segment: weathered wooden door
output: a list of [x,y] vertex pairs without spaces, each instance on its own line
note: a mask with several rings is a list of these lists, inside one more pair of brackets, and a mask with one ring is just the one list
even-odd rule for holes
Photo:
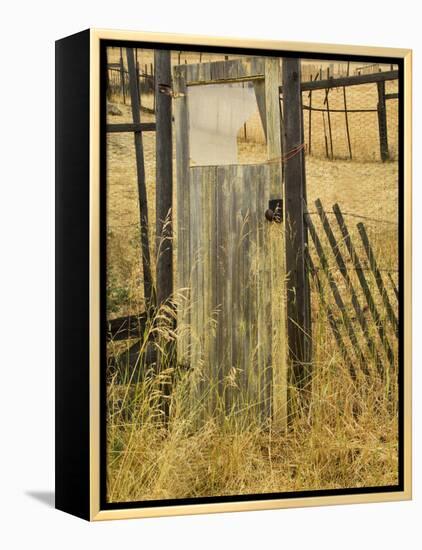
[[[178,360],[188,365],[192,372],[194,403],[203,403],[210,414],[221,411],[236,418],[253,418],[260,422],[272,418],[281,426],[285,426],[287,406],[287,375],[285,343],[283,223],[273,223],[267,220],[265,214],[270,204],[282,204],[281,143],[279,94],[280,76],[280,60],[273,58],[251,58],[191,65],[181,65],[174,68],[174,110],[176,133],[177,193],[177,287],[179,291],[178,320],[179,333]],[[191,87],[238,82],[252,81],[266,138],[266,161],[256,164],[192,165],[190,152],[193,144],[189,143],[191,107],[189,100]]]

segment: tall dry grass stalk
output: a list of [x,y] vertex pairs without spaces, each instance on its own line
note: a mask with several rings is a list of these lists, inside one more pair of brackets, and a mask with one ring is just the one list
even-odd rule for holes
[[[178,302],[185,299],[181,293],[160,309],[155,319],[149,320],[141,337],[137,367],[130,369],[120,363],[120,371],[111,369],[107,393],[107,497],[110,502],[264,493],[320,489],[387,485],[397,483],[398,469],[397,412],[397,387],[393,384],[393,391],[386,391],[386,380],[377,375],[373,365],[368,365],[372,376],[364,376],[357,365],[358,378],[353,380],[333,341],[324,307],[313,286],[313,381],[305,413],[292,405],[289,410],[294,410],[287,433],[280,433],[273,429],[270,421],[265,425],[241,414],[235,409],[227,410],[222,402],[216,404],[216,414],[210,415],[207,406],[207,393],[196,402],[191,399],[192,385],[206,368],[203,364],[199,374],[192,368],[174,366],[173,358],[167,355],[186,326],[175,330],[173,321]],[[109,347],[109,362],[119,362],[119,347],[111,343]],[[161,368],[158,373],[154,362],[151,347],[161,354]],[[168,420],[163,416],[163,400],[168,400]],[[297,405],[295,389],[291,388],[290,397]],[[229,376],[224,383],[230,386]]]
[[[313,379],[307,407],[301,411],[295,388],[291,387],[289,408],[292,412],[288,432],[278,432],[271,423],[264,424],[227,407],[212,385],[207,386],[202,399],[192,399],[192,388],[206,373],[208,365],[200,364],[195,368],[174,365],[174,344],[191,328],[185,325],[174,328],[174,308],[185,300],[182,292],[162,308],[140,333],[136,366],[131,368],[126,351],[134,342],[109,342],[108,350],[107,417],[107,499],[112,502],[260,493],[397,484],[398,476],[397,366],[387,369],[384,379],[378,374],[373,355],[366,350],[365,357],[369,375],[365,377],[357,354],[347,337],[341,313],[334,305],[324,273],[320,273],[322,290],[312,284],[312,317]],[[397,284],[398,234],[394,223],[397,219],[398,163],[360,162],[355,160],[378,160],[379,152],[376,113],[350,114],[351,135],[354,160],[326,162],[322,113],[312,113],[312,155],[306,158],[308,203],[320,197],[327,211],[338,201],[345,211],[387,220],[385,224],[365,221],[369,237],[380,266],[389,270]],[[139,313],[145,309],[142,293],[142,269],[140,259],[136,166],[132,134],[108,134],[107,212],[108,220],[107,259],[108,317]],[[247,140],[238,140],[239,162],[262,162],[266,157],[266,148],[257,116],[247,124]],[[321,296],[321,290],[333,309],[357,374],[354,380],[335,343]],[[148,204],[155,204],[155,137],[147,132],[144,142]],[[348,108],[372,108],[376,106],[376,86],[347,89]],[[334,157],[348,159],[344,114],[332,114]],[[389,143],[393,159],[397,155],[397,101],[388,102]],[[347,294],[344,282],[336,269],[332,252],[325,240],[324,246],[330,261],[329,267],[343,295]],[[235,364],[223,384],[230,392],[237,383],[238,373]],[[343,94],[330,91],[330,109],[343,108]],[[130,106],[119,104],[122,116],[108,122],[131,122]],[[354,244],[359,240],[355,218],[345,215]],[[155,211],[150,207],[150,242],[154,241]],[[210,393],[215,396],[215,416],[208,413],[207,404]],[[322,107],[324,96],[323,92],[313,94],[313,106]],[[379,344],[376,325],[370,322],[371,337]],[[389,330],[388,335],[397,359],[397,341]],[[348,259],[353,285],[359,290],[359,283]],[[304,136],[308,139],[308,112],[304,112]],[[369,272],[368,277],[371,292],[377,296],[376,286]],[[349,299],[344,307],[355,322],[353,309]],[[151,97],[143,95],[143,106],[151,107]],[[153,115],[142,113],[143,122],[154,121]],[[384,310],[380,309],[382,323],[388,325]],[[245,397],[244,408],[256,406]],[[192,54],[187,62],[196,62],[198,54]],[[338,236],[343,255],[347,258],[347,252]],[[359,346],[365,348],[359,328]],[[160,368],[156,366],[157,351],[160,355]],[[390,291],[390,299],[396,305],[394,294]],[[158,254],[151,250],[151,262]],[[396,91],[391,83],[386,91]],[[359,248],[360,259],[364,259],[364,252]],[[173,226],[177,230],[177,211]],[[215,320],[209,319],[210,331]],[[168,407],[168,419],[163,413]]]

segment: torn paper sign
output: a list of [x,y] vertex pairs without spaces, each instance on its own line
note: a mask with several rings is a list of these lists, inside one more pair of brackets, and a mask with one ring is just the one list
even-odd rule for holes
[[252,82],[243,83],[203,85],[188,87],[189,133],[190,159],[191,164],[200,165],[220,165],[237,164],[237,136],[241,127],[257,109],[257,103],[254,88]]

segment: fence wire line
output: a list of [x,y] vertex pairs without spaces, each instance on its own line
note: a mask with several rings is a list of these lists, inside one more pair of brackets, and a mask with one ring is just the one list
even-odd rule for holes
[[[356,218],[360,219],[364,219],[368,221],[371,221],[379,223],[384,223],[394,225],[398,225],[398,222],[378,218],[374,218],[367,216],[352,213],[348,212],[342,212],[344,216],[345,215]],[[319,214],[315,211],[308,211],[307,213],[311,215],[314,215]],[[325,211],[326,214],[330,214],[334,215],[336,214],[332,211]]]
[[[345,215],[356,218],[374,222],[379,223],[384,223],[394,225],[398,225],[398,222],[393,221],[379,218],[374,218],[367,216],[357,214],[348,212],[343,212],[343,215]],[[111,224],[107,226],[107,230],[119,229],[126,228],[134,227],[138,227],[141,225],[138,223],[132,223],[128,224]],[[319,214],[315,211],[306,211],[310,215],[316,215]],[[333,211],[325,211],[326,215],[327,214],[335,215]]]

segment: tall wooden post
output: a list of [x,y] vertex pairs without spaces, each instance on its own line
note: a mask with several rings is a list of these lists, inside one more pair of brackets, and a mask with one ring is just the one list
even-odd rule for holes
[[120,48],[120,82],[121,92],[123,96],[123,100],[124,104],[126,103],[125,90],[125,81],[124,70],[123,55],[122,48]]
[[170,51],[160,50],[155,50],[154,58],[155,66],[155,87],[156,145],[156,221],[157,275],[156,281],[157,295],[157,305],[159,306],[164,303],[173,295],[173,257],[172,234],[172,194],[173,190],[172,171],[172,115],[171,82],[171,64]]
[[[145,177],[145,169],[143,149],[142,131],[135,131],[134,134],[136,161],[138,188],[138,195],[140,215],[141,245],[144,286],[144,297],[147,314],[151,314],[155,304],[155,294],[151,270],[150,254],[148,230],[148,214],[147,195]],[[136,72],[133,48],[126,48],[129,77],[129,84],[131,100],[132,117],[135,124],[140,124],[140,109],[138,91],[136,80]]]
[[138,91],[138,96],[140,109],[142,110],[141,84],[140,77],[140,71],[138,59],[138,49],[135,49],[135,55],[136,75],[136,79]]
[[309,286],[307,280],[305,268],[305,249],[307,240],[306,229],[304,221],[304,200],[306,196],[303,138],[303,125],[301,103],[301,83],[300,60],[293,58],[284,58],[283,63],[282,77],[283,83],[283,121],[284,156],[288,159],[285,164],[285,186],[284,199],[286,237],[285,242],[287,285],[287,328],[289,348],[289,356],[291,367],[293,383],[299,388],[304,388],[310,380],[310,351]]
[[385,97],[385,81],[381,81],[377,83],[378,95],[378,103],[377,107],[378,115],[379,130],[380,148],[380,155],[383,162],[389,159],[387,128],[386,102]]
[[[154,50],[155,94],[156,140],[156,273],[157,307],[165,305],[172,307],[171,301],[173,293],[173,252],[172,229],[172,198],[173,190],[172,167],[172,121],[171,72],[171,52],[164,50]],[[157,371],[160,372],[174,364],[175,347],[172,342],[167,340],[160,347],[165,351],[157,353]],[[167,422],[169,411],[169,402],[167,398],[171,391],[170,382],[164,381],[162,387],[163,398],[161,403],[165,422]],[[170,315],[168,322],[171,327],[174,323],[174,317]],[[153,71],[151,66],[151,76]]]

